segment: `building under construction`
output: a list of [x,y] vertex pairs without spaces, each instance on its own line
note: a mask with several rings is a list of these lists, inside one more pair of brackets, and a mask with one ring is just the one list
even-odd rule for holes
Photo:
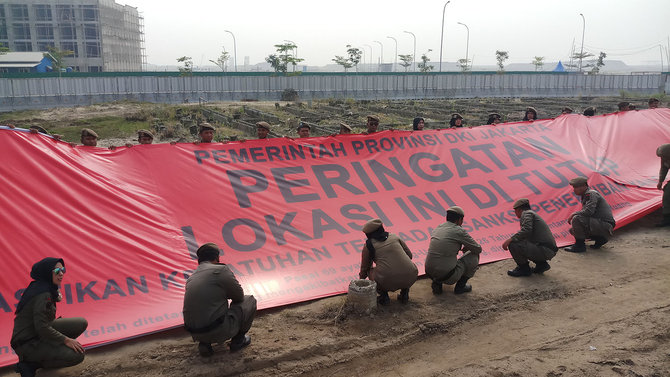
[[118,71],[141,71],[145,64],[143,20],[136,7],[118,4],[111,0],[0,0],[0,44],[16,52],[35,51],[46,52],[50,46],[73,53],[64,59],[64,66],[71,67],[75,71],[87,72]]

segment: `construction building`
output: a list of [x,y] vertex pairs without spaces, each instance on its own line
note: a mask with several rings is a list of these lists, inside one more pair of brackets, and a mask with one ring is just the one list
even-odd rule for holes
[[72,51],[72,55],[63,59],[64,65],[80,72],[141,71],[146,62],[144,47],[143,19],[135,7],[117,4],[112,0],[0,0],[0,44],[15,52],[46,52],[49,46],[62,50]]

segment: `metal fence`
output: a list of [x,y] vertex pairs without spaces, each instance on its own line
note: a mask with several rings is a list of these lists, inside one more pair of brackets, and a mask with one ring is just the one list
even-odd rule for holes
[[655,94],[669,90],[668,73],[629,75],[587,75],[552,73],[537,74],[533,73],[410,74],[332,74],[322,73],[291,76],[278,76],[270,74],[200,75],[178,77],[153,74],[140,75],[136,74],[128,75],[119,74],[66,77],[18,77],[0,78],[0,111],[82,105],[124,100],[163,103],[196,102],[200,100],[213,101],[262,100],[278,101],[285,89],[295,89],[302,100],[326,98],[381,99],[463,98],[482,97],[550,97],[617,96],[623,91],[640,94]]

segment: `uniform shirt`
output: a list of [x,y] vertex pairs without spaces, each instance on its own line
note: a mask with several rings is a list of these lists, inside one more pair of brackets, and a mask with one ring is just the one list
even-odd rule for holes
[[668,172],[670,168],[670,144],[664,144],[659,147],[661,151],[661,165],[659,173],[659,182],[664,182]]
[[520,219],[520,230],[511,237],[512,242],[526,240],[535,244],[539,244],[552,249],[557,250],[555,239],[550,229],[546,223],[538,214],[531,210],[526,210],[522,212]]
[[[418,270],[415,264],[411,261],[412,257],[412,253],[406,243],[395,234],[389,233],[388,238],[384,241],[379,241],[372,238],[372,243],[375,250],[375,256],[374,261],[376,266],[372,278],[376,281],[379,287],[383,290],[394,290],[411,286],[417,278],[418,274]],[[363,246],[359,278],[364,279],[371,275],[372,260],[367,246]]]
[[583,195],[581,199],[582,209],[574,214],[575,216],[590,217],[596,218],[609,223],[614,226],[615,222],[610,205],[606,201],[600,194],[600,193],[592,189],[588,189]]
[[430,276],[435,277],[444,276],[454,269],[457,263],[457,255],[462,248],[465,251],[469,250],[474,253],[479,254],[482,250],[481,246],[471,237],[467,231],[457,224],[447,221],[433,230],[426,259],[425,266],[426,273]]
[[37,340],[48,341],[55,343],[64,343],[65,335],[54,329],[51,325],[56,317],[56,306],[50,292],[45,292],[36,296],[29,301],[16,316],[14,322],[14,327],[11,339],[11,344],[20,344],[28,342],[33,339]]
[[228,299],[235,303],[241,302],[245,299],[243,289],[227,265],[215,263],[203,262],[187,280],[185,290],[183,312],[185,326],[192,329],[201,329],[213,324],[217,319],[225,315],[228,311],[229,306]]

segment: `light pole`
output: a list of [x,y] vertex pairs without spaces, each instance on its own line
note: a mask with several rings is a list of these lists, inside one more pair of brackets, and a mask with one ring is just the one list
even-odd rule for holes
[[[371,65],[373,64],[373,48],[372,46],[368,44],[364,44],[363,46],[368,47],[370,50],[370,54],[369,61]],[[372,65],[371,67],[372,69]]]
[[[294,42],[290,40],[285,40],[283,41],[288,42],[292,44],[293,44],[294,48],[294,58],[297,59],[297,44]],[[295,65],[293,65],[293,72],[295,72]]]
[[579,71],[580,73],[582,72],[582,68],[583,50],[584,43],[585,25],[585,19],[583,14],[581,12],[580,15],[582,17],[583,21],[583,27],[582,40],[580,53],[579,62]]
[[[661,72],[663,72],[663,64],[664,66],[663,57],[663,46],[659,44],[658,46],[659,46],[661,57]],[[667,63],[670,65],[670,62]]]
[[394,65],[392,71],[396,71],[397,62],[398,50],[398,43],[396,38],[389,36],[386,37],[395,41],[395,52]]
[[382,42],[378,41],[374,41],[374,42],[379,44],[380,46],[380,64],[378,70],[379,71],[381,71],[381,67],[383,64],[383,46]]
[[459,22],[457,23],[464,26],[465,26],[467,30],[467,34],[466,51],[466,55],[465,59],[466,69],[465,69],[467,72],[468,64],[469,44],[469,28],[466,24]]
[[442,69],[442,59],[443,43],[443,39],[444,23],[446,7],[450,2],[450,0],[445,3],[443,8],[442,23],[441,31],[440,48],[440,55],[439,70],[441,73]]
[[414,45],[413,52],[413,70],[415,73],[416,69],[416,37],[413,32],[407,31],[402,31],[411,35],[412,35],[413,39],[413,47]]
[[234,45],[234,61],[235,69],[236,73],[238,71],[237,66],[237,61],[236,44],[236,40],[234,35],[231,31],[227,30],[224,31],[228,33],[233,37]]

